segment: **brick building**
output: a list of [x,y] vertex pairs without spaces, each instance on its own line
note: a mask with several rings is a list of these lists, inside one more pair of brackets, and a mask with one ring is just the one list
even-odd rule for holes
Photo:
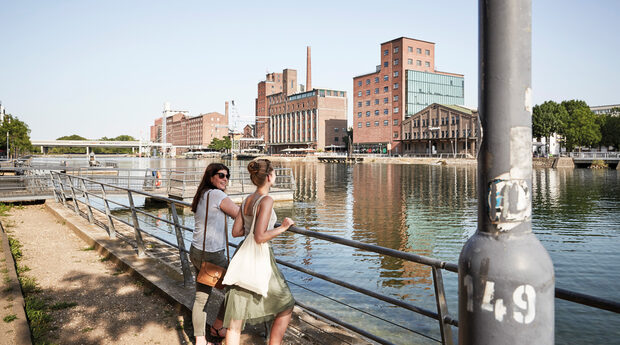
[[391,152],[399,154],[403,152],[401,147],[402,131],[402,121],[433,103],[452,104],[462,105],[464,101],[464,75],[437,71],[435,67],[435,43],[402,37],[381,44],[380,55],[381,64],[377,66],[375,72],[360,75],[353,78],[354,101],[353,122],[353,138],[356,148],[363,151],[369,150],[374,151]]
[[455,105],[446,105],[434,103],[404,121],[402,125],[403,138],[401,141],[402,153],[412,155],[447,154],[476,157],[479,144],[480,125],[477,111]]
[[258,96],[256,100],[256,121],[255,134],[257,138],[264,137],[267,151],[273,153],[281,153],[288,149],[343,150],[346,136],[347,120],[347,95],[345,91],[325,89],[313,89],[311,79],[310,47],[307,47],[307,62],[306,85],[297,85],[297,71],[293,69],[286,69],[281,73],[271,73],[266,75],[266,80],[258,83]]
[[[192,117],[188,116],[188,112],[178,112],[166,117],[166,142],[178,147],[174,153],[179,154],[189,150],[191,148],[202,149],[206,149],[214,138],[222,139],[228,135],[228,101],[225,104],[225,114],[214,112],[207,113]],[[154,125],[150,128],[151,135],[150,140],[154,142],[162,142],[162,118],[159,118],[154,121]]]

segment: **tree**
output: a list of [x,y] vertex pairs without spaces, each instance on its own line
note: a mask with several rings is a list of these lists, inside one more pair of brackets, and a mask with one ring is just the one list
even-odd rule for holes
[[547,101],[540,105],[534,106],[533,111],[532,123],[533,137],[539,138],[544,137],[546,140],[546,148],[545,152],[549,153],[549,146],[550,138],[554,133],[563,134],[568,116],[566,109],[561,105],[552,101]]
[[213,138],[211,143],[209,144],[208,148],[220,151],[231,148],[231,141],[230,137],[226,137],[222,140],[217,138]]
[[4,148],[5,152],[7,152],[7,145],[6,140],[8,132],[10,153],[15,157],[19,156],[21,154],[32,152],[33,148],[30,139],[30,130],[27,124],[23,122],[17,117],[7,113],[2,120],[0,127],[0,147]]
[[[607,114],[599,117],[599,122],[601,133],[601,144],[607,146],[612,146],[616,148],[616,150],[620,150],[620,117]],[[620,108],[614,108],[611,112],[612,115],[615,112],[620,112]]]
[[588,105],[583,101],[577,100],[563,101],[562,106],[566,109],[568,116],[564,133],[567,149],[572,150],[578,146],[592,146],[598,144],[601,139],[601,134],[599,126],[596,119],[596,115],[591,111]]
[[350,156],[353,152],[353,131],[352,127],[349,127],[346,132],[346,135],[343,139],[345,146],[347,154],[348,155]]

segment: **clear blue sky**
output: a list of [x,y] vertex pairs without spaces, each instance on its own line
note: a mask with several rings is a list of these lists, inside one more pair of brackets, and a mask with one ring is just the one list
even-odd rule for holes
[[[465,75],[465,105],[477,108],[478,41],[477,1],[468,0],[440,1],[312,1],[308,2],[274,1],[221,2],[209,1],[0,1],[0,100],[8,111],[30,125],[32,139],[54,139],[64,135],[79,134],[88,138],[112,137],[123,134],[147,138],[149,127],[161,113],[164,101],[169,101],[174,109],[189,111],[192,116],[211,111],[224,112],[225,100],[235,100],[242,122],[252,122],[257,83],[264,79],[266,71],[279,72],[285,68],[297,68],[299,83],[305,83],[305,46],[312,46],[312,86],[348,91],[351,96],[353,76],[373,71],[379,60],[379,43],[403,36],[436,42],[436,69]],[[620,78],[620,1],[537,1],[533,5],[533,54],[532,59],[534,102],[538,104],[546,100],[584,99],[589,105],[620,104],[618,85]]]

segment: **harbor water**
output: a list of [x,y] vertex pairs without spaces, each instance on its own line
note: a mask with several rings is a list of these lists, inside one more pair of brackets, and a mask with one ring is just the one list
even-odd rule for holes
[[[390,164],[335,164],[286,162],[277,165],[292,168],[296,180],[295,201],[275,204],[278,218],[291,217],[298,227],[456,263],[463,244],[475,232],[477,218],[476,167]],[[620,173],[616,170],[565,169],[535,169],[533,176],[533,230],[551,256],[554,264],[557,287],[616,301],[620,300],[620,270],[616,267],[620,257]],[[278,258],[436,312],[431,271],[429,267],[286,232],[271,242]],[[329,313],[397,344],[426,343],[432,344],[441,339],[436,321],[364,296],[310,276],[282,267],[296,299]],[[620,338],[620,315],[556,299],[556,344],[616,344]],[[119,161],[122,168],[207,166],[208,160],[163,160],[134,158]],[[444,280],[450,315],[457,318],[457,274],[444,271]],[[173,238],[173,230],[148,219],[140,224],[148,231]],[[187,212],[183,217],[184,224],[193,228],[193,215]],[[168,209],[149,209],[164,218],[168,216]],[[242,169],[245,161],[227,161],[232,165]]]

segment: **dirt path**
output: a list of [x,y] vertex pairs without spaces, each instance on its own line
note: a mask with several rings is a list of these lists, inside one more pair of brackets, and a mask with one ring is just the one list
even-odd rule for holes
[[[21,241],[23,257],[17,265],[28,266],[30,270],[21,274],[35,279],[39,290],[31,295],[46,303],[51,318],[41,339],[57,344],[187,344],[187,338],[174,307],[127,273],[119,271],[115,266],[89,247],[69,229],[58,221],[40,205],[13,207],[7,217],[3,217],[2,221],[9,234]],[[10,302],[2,300],[1,307]]]

